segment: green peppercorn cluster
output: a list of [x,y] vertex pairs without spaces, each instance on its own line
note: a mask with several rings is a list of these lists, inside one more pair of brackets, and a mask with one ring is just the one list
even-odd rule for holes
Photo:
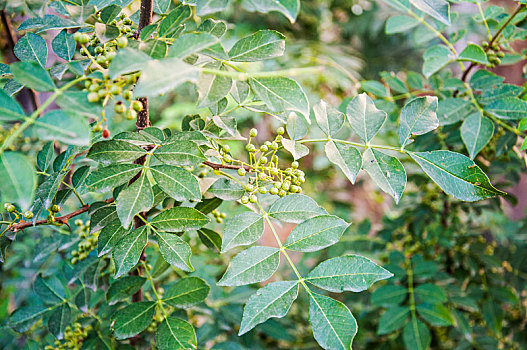
[[290,194],[303,192],[301,186],[305,181],[305,174],[302,170],[298,169],[299,165],[298,161],[293,161],[287,169],[281,169],[279,165],[279,157],[277,153],[280,147],[285,131],[283,127],[279,127],[276,131],[277,135],[273,141],[267,141],[258,148],[251,142],[258,134],[257,129],[250,129],[249,138],[246,149],[249,154],[249,163],[233,159],[228,146],[224,146],[219,150],[223,163],[236,163],[240,165],[237,171],[240,178],[249,175],[248,182],[244,185],[245,193],[240,200],[244,204],[258,202],[257,193],[264,194],[268,193],[282,197]]
[[481,44],[486,51],[489,63],[488,66],[492,68],[496,66],[501,64],[501,59],[505,56],[504,52],[502,52],[500,47],[497,43],[493,43],[491,46],[487,41],[485,41]]
[[[154,333],[157,329],[159,325],[160,324],[165,320],[164,316],[160,308],[156,308],[156,312],[151,322],[147,328],[147,332]],[[161,291],[160,292],[161,287],[157,289],[157,293],[161,298],[163,294],[161,289]],[[168,310],[167,307],[170,309],[167,305],[163,307]]]
[[96,249],[98,241],[99,231],[90,234],[90,228],[89,221],[85,223],[79,219],[74,222],[77,228],[75,232],[79,235],[80,240],[78,244],[77,249],[72,251],[72,256],[71,263],[76,264],[80,261],[86,259],[89,254],[92,250]]
[[14,217],[10,225],[12,225],[16,223],[16,222],[20,220],[21,221],[24,219],[28,220],[32,219],[34,215],[33,212],[29,211],[25,211],[24,213],[19,212],[14,204],[10,203],[4,203],[4,208],[7,213],[12,215]]
[[218,223],[222,223],[224,221],[222,220],[226,218],[226,213],[220,211],[216,209],[214,209],[211,213],[214,217],[216,222]]
[[67,326],[65,329],[64,338],[63,342],[56,340],[53,345],[46,345],[44,349],[47,350],[67,350],[65,349],[74,350],[81,350],[83,341],[88,337],[88,333],[92,330],[92,326],[88,325],[84,327],[79,323],[75,323],[72,330],[72,326]]

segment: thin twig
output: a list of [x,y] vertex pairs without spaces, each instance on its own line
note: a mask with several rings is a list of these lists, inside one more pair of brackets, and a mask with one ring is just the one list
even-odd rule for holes
[[252,168],[249,166],[232,165],[226,164],[219,164],[207,161],[204,161],[202,164],[206,165],[213,169],[231,169],[235,170],[238,169],[243,168],[247,171],[250,171]]

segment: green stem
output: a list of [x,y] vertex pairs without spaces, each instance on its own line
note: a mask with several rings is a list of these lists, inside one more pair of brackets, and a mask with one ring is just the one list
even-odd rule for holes
[[323,142],[327,142],[331,140],[338,143],[347,144],[357,147],[363,148],[367,149],[368,148],[382,149],[394,151],[401,153],[406,153],[405,151],[400,149],[400,148],[390,146],[370,144],[370,145],[358,143],[350,141],[337,139],[331,139],[327,138],[329,139],[308,139],[297,141],[299,143],[310,143]]
[[412,266],[410,260],[407,261],[408,265],[407,271],[408,281],[408,290],[409,298],[410,308],[412,315],[412,317],[416,317],[415,297],[414,293],[413,272]]
[[82,207],[86,205],[82,199],[80,195],[73,186],[70,185],[63,181],[60,182],[68,188],[68,189],[72,190],[72,191],[79,201]]
[[481,16],[486,29],[488,34],[489,40],[490,42],[492,39],[492,35],[490,29],[488,25],[488,23],[485,17],[484,12],[482,8],[480,3],[478,2],[476,2],[476,6],[478,7],[478,10]]
[[143,271],[144,271],[151,286],[153,292],[155,296],[157,305],[158,305],[165,319],[167,319],[168,318],[168,314],[163,305],[162,297],[158,294],[155,284],[151,275],[149,272],[145,262],[141,259],[141,264],[143,267]]
[[49,105],[55,101],[55,99],[65,91],[79,82],[83,81],[87,77],[82,76],[66,84],[60,88],[55,90],[55,92],[36,110],[11,134],[7,137],[5,141],[0,147],[0,155],[20,136],[25,129],[34,123],[39,116]]

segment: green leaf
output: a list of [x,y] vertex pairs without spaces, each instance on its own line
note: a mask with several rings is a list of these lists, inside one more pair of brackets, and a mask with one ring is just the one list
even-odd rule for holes
[[266,13],[276,11],[281,13],[288,18],[291,23],[294,23],[299,12],[300,8],[300,0],[244,0],[243,5],[247,7],[250,11],[254,10],[259,12]]
[[147,243],[149,226],[143,226],[128,233],[118,242],[113,250],[112,255],[115,265],[116,270],[115,274],[115,278],[119,278],[125,274],[136,265]]
[[99,40],[103,44],[115,39],[120,35],[120,31],[118,27],[117,26],[96,22],[94,26],[95,30],[95,34],[96,36]]
[[460,61],[468,61],[485,65],[485,64],[489,63],[488,62],[487,56],[485,52],[480,46],[474,44],[470,44],[465,47],[465,49],[459,54],[458,59]]
[[188,308],[200,303],[206,299],[209,293],[210,287],[203,279],[196,277],[186,277],[179,280],[168,289],[163,297],[163,302],[175,308]]
[[381,335],[388,334],[405,326],[408,322],[408,316],[410,315],[410,311],[409,307],[405,306],[394,306],[390,308],[380,317],[377,331],[377,335]]
[[478,101],[482,104],[488,104],[497,100],[507,97],[518,97],[523,91],[523,87],[509,84],[500,84],[497,86],[493,86],[489,88],[483,90],[481,94],[478,98]]
[[291,140],[299,140],[306,136],[308,131],[308,126],[304,119],[302,119],[296,112],[291,112],[288,117],[286,127],[287,132]]
[[14,121],[23,120],[25,114],[23,110],[16,100],[7,94],[4,90],[0,89],[0,121]]
[[45,307],[41,305],[28,305],[17,308],[11,315],[9,319],[9,326],[16,331],[21,333],[26,331],[34,325],[43,315],[49,311],[49,308]]
[[384,306],[397,305],[402,303],[406,298],[408,293],[407,289],[401,286],[397,285],[387,285],[379,288],[375,290],[372,294],[371,299],[371,303],[376,306]]
[[490,88],[494,88],[494,87],[503,83],[504,78],[497,75],[493,73],[483,69],[481,69],[474,73],[470,79],[470,83],[473,88],[477,90],[482,90]]
[[51,314],[48,321],[48,328],[50,332],[58,339],[63,339],[65,330],[67,326],[71,324],[71,310],[70,306],[66,303],[64,303],[57,307]]
[[348,223],[336,216],[328,215],[321,215],[309,219],[296,226],[291,232],[286,240],[285,247],[290,250],[306,252],[316,251],[332,245],[338,242],[344,231],[349,227]]
[[284,148],[285,149],[289,152],[290,152],[294,159],[295,160],[297,160],[309,154],[309,148],[298,142],[294,141],[285,138],[283,139],[282,140],[282,144]]
[[51,159],[52,160],[54,155],[54,151],[53,142],[48,142],[43,145],[41,150],[37,155],[37,165],[38,169],[42,171],[46,171],[51,163]]
[[48,72],[37,63],[35,62],[16,62],[11,65],[11,70],[15,80],[19,83],[24,85],[34,90],[39,91],[51,91],[55,89],[55,85]]
[[420,10],[434,18],[439,21],[447,25],[450,25],[450,18],[449,3],[444,0],[410,0],[410,3]]
[[29,32],[27,32],[23,37],[18,40],[14,48],[14,53],[18,59],[22,61],[35,62],[39,64],[40,66],[45,68],[47,61],[47,56],[48,52],[46,42],[42,37],[36,34]]
[[484,302],[482,310],[482,315],[488,328],[497,334],[501,332],[502,330],[504,318],[504,313],[502,308],[499,303],[495,300],[489,298]]
[[113,140],[96,142],[90,149],[86,157],[98,162],[100,162],[104,164],[120,162],[131,162],[141,157],[147,153],[145,150],[140,147],[124,141]]
[[370,148],[365,151],[363,155],[362,165],[363,169],[367,172],[375,183],[385,192],[394,198],[395,202],[398,203],[404,191],[407,180],[405,169],[398,159],[375,149]]
[[[168,50],[168,44],[163,41],[155,39],[148,39],[140,43],[137,47],[139,50],[145,53],[150,57],[154,59],[163,59],[167,56]],[[150,64],[155,61],[150,62],[149,60]],[[148,66],[148,63],[144,66]]]
[[381,82],[374,80],[368,80],[364,81],[360,82],[361,89],[367,92],[377,96],[383,97],[387,97],[388,95],[386,88]]
[[100,168],[92,172],[86,179],[86,184],[92,191],[103,192],[107,192],[117,187],[126,183],[143,169],[143,165],[133,164],[128,164],[124,163],[122,164],[114,164]]
[[260,289],[250,297],[245,306],[238,336],[245,334],[259,324],[264,322],[270,318],[275,317],[281,318],[285,316],[289,310],[293,302],[297,298],[298,292],[298,281],[283,281],[271,283]]
[[439,125],[439,121],[436,114],[438,103],[437,97],[429,96],[414,98],[410,102],[406,103],[401,112],[399,120],[399,138],[402,148],[414,141],[411,138],[412,135],[421,135],[436,129]]
[[200,149],[194,142],[188,141],[175,141],[171,143],[163,146],[154,151],[154,156],[162,162],[169,165],[190,166],[197,165],[207,160],[203,155]]
[[158,34],[159,34],[159,37],[170,37],[172,33],[176,32],[181,23],[183,22],[191,16],[191,10],[189,6],[185,5],[180,5],[169,13],[160,23]]
[[445,46],[441,45],[437,45],[431,47],[426,50],[423,56],[424,60],[422,71],[426,78],[428,78],[435,73],[452,61],[454,58],[450,50]]
[[431,341],[431,336],[430,332],[425,324],[417,319],[416,317],[412,317],[410,322],[405,327],[403,331],[403,340],[405,345],[407,349],[424,350],[428,349],[430,345]]
[[[199,95],[198,108],[208,107],[216,103],[227,95],[231,89],[232,85],[232,78],[213,74],[201,72],[199,76],[198,83],[198,91]],[[205,65],[204,68],[226,71],[225,66],[219,62],[214,62]]]
[[494,123],[479,113],[475,113],[466,118],[461,127],[461,136],[471,159],[474,159],[477,154],[485,147],[491,139],[494,133]]
[[143,286],[147,279],[139,276],[125,276],[113,282],[108,289],[106,293],[106,299],[109,305],[113,305],[119,301],[125,299],[129,297],[135,293]]
[[460,98],[447,98],[439,101],[437,111],[437,117],[439,121],[439,125],[448,125],[453,124],[463,119],[470,113],[471,109],[471,102]]
[[485,110],[490,113],[501,119],[510,120],[514,120],[521,119],[527,117],[527,102],[519,98],[515,97],[504,97],[506,98],[499,99],[492,102],[486,106]]
[[385,2],[393,8],[400,11],[405,12],[407,12],[411,7],[409,0],[384,0],[384,2]]
[[112,61],[109,66],[110,77],[113,79],[120,75],[130,73],[141,70],[146,64],[148,62],[152,60],[148,55],[138,50],[130,48],[119,49],[116,56]]
[[367,143],[379,132],[387,117],[386,112],[377,109],[373,101],[366,93],[362,93],[362,94],[355,96],[351,102],[348,105],[346,109],[346,114],[349,122],[352,128],[363,141]]
[[0,177],[3,179],[0,182],[0,191],[2,201],[12,203],[19,205],[22,211],[28,210],[33,200],[37,183],[37,179],[35,174],[35,170],[29,159],[24,154],[13,152],[5,152],[0,155]]
[[301,113],[310,125],[309,113],[310,114],[309,102],[305,93],[298,83],[294,80],[284,77],[275,77],[273,78],[254,78],[249,80],[249,83],[256,96],[266,104],[273,112],[294,111]]
[[182,207],[176,207],[166,210],[165,210],[151,219],[151,224],[160,230],[174,233],[191,230],[195,230],[199,229],[208,223],[210,219],[194,208]]
[[332,106],[327,104],[325,101],[321,100],[318,104],[313,107],[314,114],[317,121],[317,123],[324,133],[330,137],[334,136],[342,127],[344,123],[344,114]]
[[59,110],[52,110],[36,120],[34,123],[37,135],[42,140],[46,141],[51,140],[55,140],[66,144],[70,144],[78,146],[82,146],[89,145],[90,137],[90,127],[86,119],[79,115],[75,115]]
[[419,25],[419,21],[413,17],[397,15],[395,16],[390,16],[386,22],[385,29],[385,33],[389,35],[393,34],[400,33],[407,31]]
[[242,245],[247,245],[253,243],[260,238],[264,231],[264,221],[261,215],[251,212],[245,212],[235,216],[227,221],[225,225],[225,231],[223,235],[223,239],[221,251],[222,253],[235,247]]
[[128,228],[130,225],[135,215],[141,212],[149,210],[153,205],[153,194],[152,187],[145,173],[143,173],[140,177],[129,186],[120,192],[116,201],[117,206],[116,207],[117,213],[123,227]]
[[444,306],[440,304],[434,304],[424,303],[426,304],[421,304],[416,307],[419,314],[423,319],[432,325],[437,326],[445,327],[454,325],[454,320],[448,309]]
[[277,199],[268,210],[268,215],[280,221],[292,223],[300,223],[310,218],[321,215],[327,214],[328,213],[311,198],[302,194],[292,194],[287,196]]
[[72,34],[68,34],[66,29],[64,29],[57,34],[52,41],[52,48],[56,55],[61,58],[67,61],[71,61],[76,49],[76,44]]
[[207,18],[202,22],[198,28],[198,31],[212,34],[213,35],[218,38],[222,37],[225,33],[227,29],[227,27],[226,23],[220,20],[216,20],[211,18]]
[[196,334],[192,325],[185,321],[174,317],[167,317],[158,327],[156,335],[156,345],[159,350],[179,350],[197,348]]
[[491,184],[487,176],[474,162],[464,155],[455,152],[439,150],[440,151],[408,153],[421,167],[426,174],[448,194],[464,201],[473,201],[503,195],[504,193],[494,188]]
[[102,106],[98,103],[93,103],[89,102],[87,97],[89,93],[86,91],[67,91],[62,93],[57,97],[56,102],[66,113],[70,113],[74,115],[82,116],[90,118],[99,118],[102,112]]
[[220,252],[222,243],[222,237],[215,231],[206,228],[202,228],[197,231],[200,239],[208,248],[214,248],[219,252]]
[[63,301],[65,296],[65,290],[62,284],[58,278],[54,275],[49,276],[44,278],[40,273],[35,280],[33,286],[35,292],[40,298],[42,302],[53,305],[59,303]]
[[167,165],[157,165],[150,168],[150,171],[154,179],[162,190],[171,197],[179,201],[190,200],[201,200],[201,194],[198,182],[194,175],[184,169]]
[[231,261],[225,273],[221,279],[217,284],[219,286],[240,286],[264,281],[270,278],[277,269],[279,264],[279,248],[256,246],[243,251],[235,256]]
[[237,62],[250,62],[259,61],[276,57],[282,56],[285,49],[285,37],[279,32],[272,30],[260,30],[237,41],[233,46],[229,52],[229,60]]
[[170,264],[184,271],[194,271],[190,261],[191,254],[191,250],[190,246],[186,242],[176,235],[171,233],[155,231],[158,239],[158,243],[161,254],[165,260]]
[[434,304],[439,303],[443,303],[447,301],[446,293],[443,288],[437,285],[429,283],[425,283],[417,287],[414,291],[416,298],[422,302],[426,302]]
[[327,157],[331,162],[339,167],[343,172],[345,176],[349,179],[352,184],[354,184],[358,173],[361,167],[361,154],[356,148],[351,145],[338,142],[333,141],[335,140],[331,140],[326,143],[325,148],[325,152]]
[[138,302],[130,304],[117,312],[116,313],[115,321],[113,325],[114,335],[117,340],[121,340],[130,338],[138,334],[148,327],[152,320],[154,315],[156,303],[148,301]]
[[237,200],[241,198],[245,192],[245,189],[238,183],[229,179],[221,178],[214,182],[207,192],[221,199],[226,200]]
[[[117,217],[117,214],[114,209],[107,217],[104,221],[109,221],[111,222],[105,226],[101,231],[99,235],[97,253],[98,251],[98,258],[106,254],[115,248],[121,239],[129,234],[128,230],[121,226],[121,224]],[[116,221],[110,221],[115,217]],[[91,229],[92,233],[96,230]]]
[[312,326],[315,339],[322,348],[327,349],[351,349],[352,342],[357,332],[357,324],[355,319],[347,307],[342,303],[329,297],[309,292],[310,299],[309,312],[309,319]]
[[176,38],[171,46],[168,55],[170,57],[176,57],[182,59],[192,54],[197,53],[210,47],[218,43],[219,41],[217,37],[211,34],[207,33],[186,33]]
[[317,266],[308,274],[305,280],[318,287],[333,292],[340,293],[344,291],[360,292],[368,289],[371,285],[377,281],[389,278],[394,275],[365,257],[354,255],[345,255],[345,256],[328,259]]
[[134,95],[140,97],[152,97],[171,91],[183,83],[189,81],[196,82],[198,77],[198,68],[183,62],[178,58],[169,58],[162,60],[153,60],[146,62],[141,75],[134,90]]

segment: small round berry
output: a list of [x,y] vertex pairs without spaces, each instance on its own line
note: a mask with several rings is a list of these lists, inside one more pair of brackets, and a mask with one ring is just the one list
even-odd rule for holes
[[264,144],[264,145],[261,146],[260,149],[261,152],[264,153],[268,151],[268,146]]
[[222,147],[223,151],[226,153],[230,153],[230,147],[229,145],[225,145],[223,146]]
[[80,44],[82,45],[86,44],[90,41],[90,37],[86,34],[84,33],[76,32],[74,35],[74,40]]
[[12,204],[8,204],[5,208],[6,208],[7,212],[12,213],[16,211],[16,207]]
[[103,55],[101,55],[97,57],[96,62],[101,65],[102,65],[106,64],[107,60],[107,58]]
[[225,154],[223,158],[225,162],[229,163],[232,162],[233,159],[232,158],[229,154]]
[[137,112],[134,110],[127,110],[126,113],[126,119],[130,120],[134,120],[137,116]]
[[132,92],[130,90],[126,90],[122,93],[122,97],[126,100],[128,101],[131,100],[132,96]]
[[253,128],[250,131],[249,135],[251,136],[249,137],[256,137],[258,133],[257,129]]
[[102,128],[101,123],[100,125],[99,123],[95,125],[92,129],[93,132],[98,132],[102,131]]
[[296,169],[299,167],[299,163],[297,161],[293,161],[291,164],[291,168]]
[[106,89],[100,89],[98,92],[99,99],[100,98],[105,98],[107,96],[108,92],[107,93]]
[[246,175],[246,170],[243,168],[239,168],[238,171],[238,175],[243,177],[244,176]]
[[283,127],[279,127],[276,131],[277,134],[279,135],[283,135],[285,133],[285,129]]
[[254,152],[256,151],[256,147],[252,144],[247,144],[246,146],[246,150],[249,152]]
[[98,93],[94,92],[90,92],[87,97],[89,102],[94,103],[99,101],[100,99]]
[[275,141],[279,143],[282,142],[283,138],[281,135],[277,135],[275,139]]
[[116,51],[108,51],[106,54],[107,59],[111,62],[116,56]]
[[254,185],[250,184],[246,184],[248,185],[245,185],[245,191],[248,192],[253,192],[255,188],[254,189]]
[[257,201],[257,196],[253,194],[251,195],[250,195],[249,199],[251,203],[256,203]]
[[80,219],[76,219],[78,220],[74,220],[76,221],[74,222],[76,226],[81,226],[83,225],[83,221]]
[[287,195],[287,192],[284,190],[279,190],[278,195],[279,197],[283,197]]
[[133,101],[132,104],[131,103],[133,109],[137,112],[141,112],[143,109],[143,104],[139,101]]
[[33,212],[29,211],[25,211],[27,212],[23,212],[25,213],[23,214],[26,219],[30,219],[33,218],[34,215]]
[[116,113],[121,114],[125,112],[126,110],[126,108],[122,102],[117,102],[114,107],[115,114]]
[[122,88],[120,86],[116,85],[112,85],[112,87],[110,89],[110,93],[113,95],[120,95],[122,91]]
[[280,192],[279,191],[276,187],[272,187],[269,191],[270,194],[272,195],[276,195]]
[[259,161],[260,164],[266,164],[268,161],[267,157],[263,156],[262,156]]
[[106,139],[107,138],[110,136],[110,133],[108,129],[104,129],[102,132],[102,137]]
[[95,52],[96,54],[100,54],[103,53],[104,50],[102,46],[99,46],[95,48]]
[[124,48],[128,45],[128,41],[127,37],[123,36],[122,36],[118,38],[117,39],[117,46],[120,48]]
[[266,187],[261,187],[258,189],[259,193],[264,194],[266,194],[268,191]]
[[247,204],[249,201],[249,197],[247,196],[242,196],[241,201],[242,204]]
[[277,150],[279,147],[278,143],[274,141],[271,143],[271,144],[270,148],[274,150]]
[[277,176],[279,171],[278,170],[277,168],[271,168],[270,173],[272,176]]
[[57,213],[58,211],[59,213],[61,209],[59,205],[55,204],[51,207],[51,211]]

